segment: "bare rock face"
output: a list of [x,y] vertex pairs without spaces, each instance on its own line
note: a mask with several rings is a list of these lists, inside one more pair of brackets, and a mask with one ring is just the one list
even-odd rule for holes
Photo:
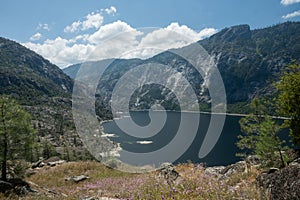
[[158,171],[159,171],[158,178],[166,180],[168,184],[170,184],[174,182],[180,175],[179,174],[175,169],[174,165],[173,165],[170,163],[163,163]]
[[260,188],[261,188],[262,192],[262,196],[268,199],[279,199],[296,200],[300,199],[300,163],[294,162],[288,166],[280,170],[271,170],[267,173],[260,174],[257,178],[257,183]]

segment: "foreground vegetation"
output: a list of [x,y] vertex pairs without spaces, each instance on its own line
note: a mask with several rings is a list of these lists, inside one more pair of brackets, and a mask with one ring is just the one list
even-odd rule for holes
[[[50,168],[43,168],[38,170],[37,173],[25,179],[31,186],[37,192],[22,196],[18,196],[19,199],[33,200],[38,199],[81,199],[107,197],[121,199],[201,199],[260,199],[260,194],[255,185],[255,177],[259,174],[259,170],[255,168],[251,168],[244,172],[234,174],[227,178],[220,179],[211,174],[208,174],[203,166],[192,164],[180,164],[175,168],[181,176],[171,183],[157,177],[157,172],[152,172],[141,174],[133,174],[121,172],[107,167],[97,162],[87,161],[89,162],[72,162]],[[78,183],[65,181],[65,177],[84,174],[90,178]],[[15,195],[5,196],[0,193],[0,198],[16,199]]]

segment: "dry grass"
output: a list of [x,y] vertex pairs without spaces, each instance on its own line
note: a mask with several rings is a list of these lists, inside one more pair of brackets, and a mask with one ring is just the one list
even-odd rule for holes
[[[82,199],[88,197],[110,197],[122,199],[214,199],[259,199],[259,192],[254,183],[255,179],[259,171],[253,168],[246,173],[239,173],[225,179],[220,180],[205,173],[204,169],[201,165],[187,164],[181,164],[175,167],[181,176],[172,184],[169,184],[165,181],[157,178],[154,173],[134,174],[126,173],[111,169],[97,162],[71,162],[56,167],[40,169],[37,174],[26,179],[33,184],[33,188],[39,191],[39,193],[19,197],[17,198],[26,200],[55,199]],[[74,176],[83,174],[91,178],[81,182],[76,183],[65,181],[66,177]],[[5,197],[0,194],[0,199]],[[14,199],[15,195],[9,198]]]

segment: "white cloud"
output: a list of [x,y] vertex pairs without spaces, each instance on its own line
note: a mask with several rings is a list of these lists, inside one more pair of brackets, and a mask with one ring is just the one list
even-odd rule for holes
[[128,32],[127,37],[128,40],[134,42],[134,38],[137,36],[142,34],[142,32],[140,32],[133,28],[125,22],[118,20],[118,21],[108,24],[105,25],[100,27],[101,28],[94,33],[88,38],[88,41],[94,44],[97,44],[104,41],[105,40],[116,35],[124,32]]
[[42,30],[40,29],[50,31],[49,25],[46,23],[42,24],[40,22],[37,28],[37,30]]
[[300,16],[300,10],[293,12],[283,16],[281,17],[284,19],[294,18],[295,17]]
[[80,20],[74,22],[70,25],[65,27],[64,32],[70,32],[72,33],[80,30],[84,31],[93,28],[97,29],[102,25],[103,21],[103,17],[100,13],[96,13],[92,12],[86,16],[84,21],[80,21]]
[[116,7],[112,6],[109,8],[104,9],[104,11],[108,14],[112,14],[112,15],[116,14],[117,10]]
[[202,30],[199,32],[197,32],[191,29],[185,25],[181,25],[181,27],[176,21],[165,28],[163,28],[153,31],[149,33],[143,38],[142,39],[140,43],[140,48],[142,49],[146,47],[149,47],[153,49],[156,48],[162,50],[167,50],[173,48],[179,48],[200,40],[213,34],[217,32],[217,30],[212,28],[206,28]]
[[92,28],[98,29],[102,24],[103,22],[103,16],[100,15],[100,13],[91,13],[86,16],[86,20],[82,22],[82,30],[86,30]]
[[39,40],[42,36],[42,34],[38,32],[39,33],[37,33],[30,37],[31,42],[32,41],[36,41]]
[[216,33],[217,33],[217,29],[213,28],[205,28],[199,32],[198,35],[200,39],[200,40],[210,36]]
[[[58,66],[63,67],[73,64],[83,62],[89,60],[98,60],[110,58],[147,58],[155,55],[156,54],[169,49],[182,47],[202,39],[216,33],[216,29],[210,28],[206,28],[198,32],[195,31],[185,25],[180,25],[177,23],[172,23],[165,28],[155,29],[135,29],[125,22],[121,21],[115,21],[115,22],[103,25],[100,26],[97,30],[90,34],[78,34],[70,39],[58,37],[52,40],[49,39],[41,43],[29,42],[24,44],[24,45],[40,54]],[[73,23],[67,31],[72,32],[83,29],[83,22],[79,21]],[[90,23],[85,25],[86,28],[93,27],[97,27],[90,18],[86,17],[86,21]],[[95,16],[95,14],[91,14],[91,16]]]
[[281,4],[285,5],[289,5],[293,4],[298,3],[300,2],[300,0],[281,0]]
[[88,44],[71,44],[73,43],[69,41],[71,40],[64,39],[60,37],[55,38],[57,39],[51,40],[46,40],[44,43],[40,44],[30,42],[22,44],[29,48],[38,53],[55,64],[61,67],[63,67],[71,64],[78,63],[82,62],[86,60],[87,56],[93,52],[95,48],[95,46]]
[[69,26],[65,27],[64,32],[71,32],[72,33],[78,30],[79,29],[79,25],[80,27],[82,23],[83,22],[77,21],[75,22],[74,22]]

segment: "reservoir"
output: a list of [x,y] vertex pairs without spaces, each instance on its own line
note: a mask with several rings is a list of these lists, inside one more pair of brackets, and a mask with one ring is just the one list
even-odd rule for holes
[[[211,116],[214,114],[204,113],[180,112],[170,111],[166,111],[167,117],[163,127],[156,134],[146,133],[152,136],[144,138],[140,132],[141,137],[128,134],[120,128],[116,122],[120,119],[119,123],[125,124],[129,123],[130,117],[134,122],[135,124],[142,127],[146,127],[151,121],[148,111],[131,111],[130,116],[126,116],[115,120],[102,123],[104,132],[109,135],[109,139],[119,143],[122,149],[127,151],[141,154],[156,151],[167,146],[176,137],[180,124],[184,120],[189,122],[200,115],[200,120],[198,120],[198,127],[194,138],[189,135],[191,134],[190,125],[185,126],[184,133],[180,136],[179,140],[183,140],[189,137],[191,137],[190,145],[186,149],[181,150],[181,144],[177,145],[176,149],[170,149],[169,153],[171,156],[173,151],[181,151],[179,157],[173,162],[174,164],[183,163],[190,161],[194,163],[203,163],[207,166],[228,165],[236,162],[240,160],[236,155],[239,151],[236,145],[237,140],[237,136],[241,134],[239,122],[242,116],[237,116],[222,114],[225,115],[225,122],[219,138],[210,152],[204,158],[199,158],[199,151],[206,135],[211,121]],[[160,116],[163,111],[153,111],[152,117],[156,118]],[[142,164],[148,164],[145,160],[145,163],[139,163]],[[218,123],[215,120],[214,123]]]

